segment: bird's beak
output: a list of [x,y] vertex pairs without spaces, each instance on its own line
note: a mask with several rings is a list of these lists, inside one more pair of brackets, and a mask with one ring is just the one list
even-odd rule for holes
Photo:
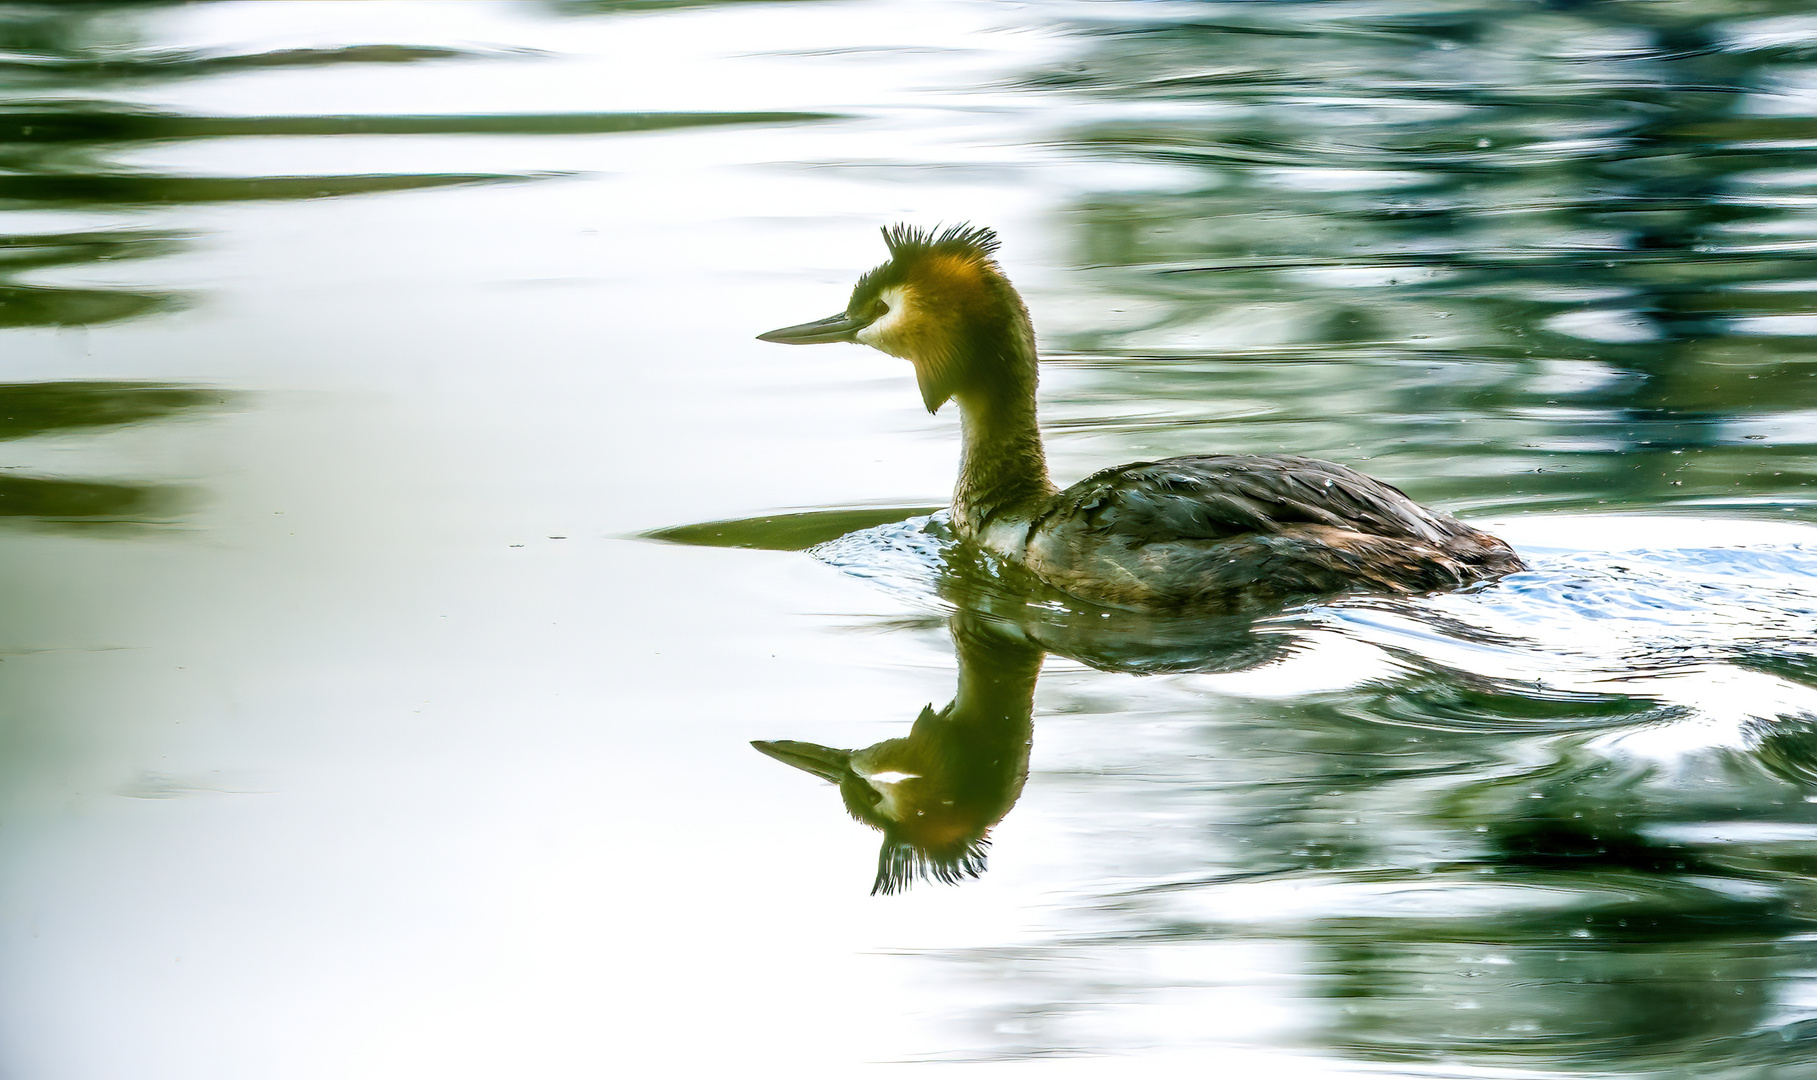
[[867,325],[843,312],[817,321],[781,328],[758,335],[759,340],[788,344],[808,344],[834,342],[854,342],[856,333]]
[[784,740],[775,742],[753,741],[751,745],[768,756],[836,783],[840,782],[851,770],[851,752],[810,743]]

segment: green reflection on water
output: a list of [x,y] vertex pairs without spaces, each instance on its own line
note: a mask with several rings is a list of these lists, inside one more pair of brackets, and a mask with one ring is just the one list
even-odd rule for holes
[[[1172,421],[1234,380],[1245,356],[1268,364],[1329,361],[1374,365],[1338,376],[1355,388],[1347,416],[1332,393],[1297,414],[1288,395],[1259,389],[1284,415],[1218,432],[1228,448],[1290,448],[1352,459],[1360,447],[1419,494],[1477,507],[1710,505],[1741,498],[1808,507],[1817,387],[1809,234],[1808,117],[1760,116],[1757,107],[1810,53],[1802,36],[1782,33],[1735,45],[1756,23],[1801,13],[1798,5],[1563,5],[1546,8],[1296,3],[1208,5],[1193,11],[1131,9],[1086,26],[1079,52],[1028,77],[1028,86],[1098,104],[1098,115],[1069,129],[1067,146],[1086,158],[1158,166],[1168,175],[1155,189],[1083,196],[1068,215],[1083,277],[1120,316],[1061,334],[1063,350],[1098,363],[1097,395],[1174,399]],[[1198,391],[1156,370],[1182,367],[1217,376]]]
[[98,105],[50,110],[0,110],[0,144],[78,143],[99,144],[261,136],[289,136],[488,134],[551,135],[629,133],[744,124],[785,124],[837,119],[837,114],[800,112],[475,114],[211,117],[140,111],[129,112]]
[[[0,441],[141,423],[224,405],[228,396],[205,388],[121,382],[57,382],[47,383],[0,384]],[[186,486],[140,482],[92,480],[25,475],[0,472],[0,520],[43,527],[85,528],[143,525],[169,519],[195,502],[195,492]]]
[[808,511],[670,527],[642,534],[647,539],[700,546],[792,551],[803,551],[855,531],[921,514],[931,513],[936,507],[906,508],[860,508]]
[[[251,201],[320,199],[484,183],[531,181],[554,175],[511,172],[214,176],[179,175],[120,164],[123,153],[152,144],[222,138],[451,135],[561,136],[640,133],[747,124],[793,124],[834,118],[823,112],[678,112],[200,116],[89,98],[94,90],[254,71],[346,65],[474,62],[501,58],[497,51],[379,43],[213,55],[136,45],[134,17],[166,5],[155,3],[71,3],[9,6],[0,16],[0,81],[15,99],[0,111],[0,213],[7,211],[73,211],[120,214],[119,227],[68,231],[6,231],[0,215],[0,328],[94,325],[171,312],[192,299],[167,290],[131,287],[75,287],[33,283],[29,275],[169,256],[184,251],[192,237],[185,230],[138,225],[138,217],[157,208]],[[214,390],[122,382],[18,384],[0,387],[0,439],[147,421],[221,402]],[[140,523],[171,518],[194,504],[194,492],[172,485],[0,475],[0,518],[58,524]],[[532,53],[512,52],[509,60],[532,58]]]

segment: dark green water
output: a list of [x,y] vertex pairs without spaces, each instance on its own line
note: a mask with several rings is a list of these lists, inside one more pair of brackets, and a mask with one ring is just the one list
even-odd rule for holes
[[[1779,2],[843,3],[18,3],[0,7],[0,439],[0,1075],[37,1078],[570,1077],[763,1067],[816,1076],[922,1063],[1102,1075],[1817,1078],[1817,455],[1817,17]],[[1303,453],[1347,462],[1507,535],[1534,569],[1459,596],[1310,605],[1257,620],[1167,623],[1032,595],[915,522],[950,491],[957,421],[923,412],[906,365],[852,346],[782,350],[752,336],[831,311],[882,253],[879,225],[992,224],[1043,337],[1043,422],[1058,479],[1128,460],[1214,450]],[[831,776],[860,747],[932,825],[916,833],[751,748]]]

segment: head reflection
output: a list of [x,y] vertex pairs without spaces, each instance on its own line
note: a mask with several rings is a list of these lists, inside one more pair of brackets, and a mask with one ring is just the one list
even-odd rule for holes
[[958,693],[943,709],[923,708],[906,737],[889,739],[859,750],[845,750],[797,741],[753,742],[764,754],[836,783],[849,813],[884,834],[872,894],[894,894],[920,878],[956,883],[983,873],[989,830],[1001,821],[1020,796],[1026,776],[1032,735],[1033,695],[1044,651],[1010,628],[974,616],[958,615],[949,623],[959,663]]

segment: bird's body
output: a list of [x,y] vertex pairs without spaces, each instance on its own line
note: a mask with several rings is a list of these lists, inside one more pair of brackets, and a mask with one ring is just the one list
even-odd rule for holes
[[1522,568],[1508,546],[1446,515],[1423,508],[1396,489],[1339,464],[1300,457],[1213,455],[1175,458],[1107,469],[1058,494],[1031,526],[1021,552],[1003,552],[1066,592],[1103,603],[1146,610],[1232,611],[1278,603],[1299,596],[1345,592],[1408,593],[1445,589]]
[[1397,489],[1339,464],[1288,455],[1205,455],[1135,463],[1103,470],[1062,491],[1050,482],[1036,419],[1034,337],[1025,308],[993,260],[994,233],[960,226],[935,236],[899,227],[884,231],[893,259],[861,278],[844,313],[823,320],[770,332],[763,339],[798,344],[851,340],[911,360],[930,413],[950,398],[960,404],[964,448],[951,515],[953,531],[1070,594],[1102,604],[1147,611],[1232,612],[1273,605],[1298,597],[1349,592],[1416,593],[1454,587],[1524,568],[1505,542],[1414,502]]

